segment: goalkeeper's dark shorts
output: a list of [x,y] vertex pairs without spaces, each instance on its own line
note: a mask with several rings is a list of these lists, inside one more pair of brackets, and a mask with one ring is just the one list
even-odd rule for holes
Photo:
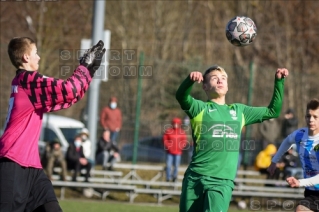
[[0,161],[0,212],[7,212],[11,211],[18,212],[31,212],[40,206],[46,203],[56,201],[57,203],[57,199],[51,182],[45,174],[43,169],[29,168],[23,167],[16,163],[10,160],[5,158],[1,158]]
[[298,205],[301,205],[306,207],[315,212],[319,212],[319,191],[314,191],[306,189],[305,188],[304,194],[305,198],[300,201],[299,201]]

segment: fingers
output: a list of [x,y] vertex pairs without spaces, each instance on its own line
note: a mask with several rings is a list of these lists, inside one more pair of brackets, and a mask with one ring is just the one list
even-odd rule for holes
[[103,57],[105,53],[106,49],[104,48],[105,49],[98,50],[94,53],[95,55],[96,60],[102,60]]
[[98,58],[102,59],[106,51],[106,50],[104,47],[99,53],[99,54]]
[[203,81],[203,77],[201,72],[191,72],[190,75],[190,79],[193,81],[197,81],[199,83]]
[[289,71],[285,68],[278,68],[276,72],[277,79],[278,78],[284,78],[288,76],[289,75]]
[[104,46],[104,43],[101,39],[98,43],[88,50],[89,52],[93,52],[100,51],[102,50]]
[[288,177],[286,180],[288,184],[292,187],[299,187],[299,182],[296,178],[292,177]]
[[105,48],[101,49],[101,50],[96,52],[96,60],[102,60],[104,55],[106,51],[106,49]]
[[94,53],[95,56],[94,57],[92,65],[89,68],[89,69],[93,74],[97,71],[95,70],[98,70],[102,62],[104,54],[105,54],[106,50],[104,47],[103,49],[99,50],[98,50],[95,52]]
[[94,48],[98,48],[102,49],[104,45],[104,42],[101,40],[99,41],[98,42],[95,46],[94,44]]
[[[98,52],[98,55],[100,51],[103,51],[103,50],[102,50],[104,46],[104,43],[101,39],[98,43],[89,49],[87,49],[84,53],[84,55],[87,54]],[[104,49],[104,53],[103,54],[105,53],[105,49]]]
[[104,45],[104,42],[100,40],[96,45],[96,48],[93,50],[97,51],[101,51]]
[[104,45],[104,43],[102,40],[98,40],[100,41],[96,44],[99,46],[101,46],[102,49]]

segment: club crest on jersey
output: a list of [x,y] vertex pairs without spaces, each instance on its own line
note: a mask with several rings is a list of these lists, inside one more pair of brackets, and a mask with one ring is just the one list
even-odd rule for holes
[[232,119],[234,120],[238,120],[237,119],[236,111],[234,110],[230,110],[230,114]]

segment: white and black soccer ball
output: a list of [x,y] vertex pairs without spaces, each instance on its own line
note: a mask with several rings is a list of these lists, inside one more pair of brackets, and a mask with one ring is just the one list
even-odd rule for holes
[[255,39],[257,35],[257,28],[254,22],[251,18],[243,16],[236,16],[227,23],[226,28],[226,36],[229,42],[234,45],[237,46],[245,46],[251,44]]
[[238,209],[243,210],[247,208],[247,205],[245,201],[241,200],[242,201],[239,201],[237,205],[238,207]]
[[94,193],[94,189],[92,188],[84,188],[83,191],[83,195],[88,198],[89,198],[93,197]]

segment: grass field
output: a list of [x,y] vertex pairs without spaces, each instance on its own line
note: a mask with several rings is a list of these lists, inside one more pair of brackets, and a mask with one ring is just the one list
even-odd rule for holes
[[[62,208],[64,212],[178,212],[178,206],[176,205],[169,206],[165,205],[147,204],[140,204],[134,203],[132,204],[120,202],[106,201],[105,202],[99,201],[93,201],[77,200],[73,199],[75,200],[67,200],[59,201]],[[233,212],[238,211],[236,208],[233,208],[229,210],[229,212]],[[248,212],[248,210],[239,210],[242,212]]]

